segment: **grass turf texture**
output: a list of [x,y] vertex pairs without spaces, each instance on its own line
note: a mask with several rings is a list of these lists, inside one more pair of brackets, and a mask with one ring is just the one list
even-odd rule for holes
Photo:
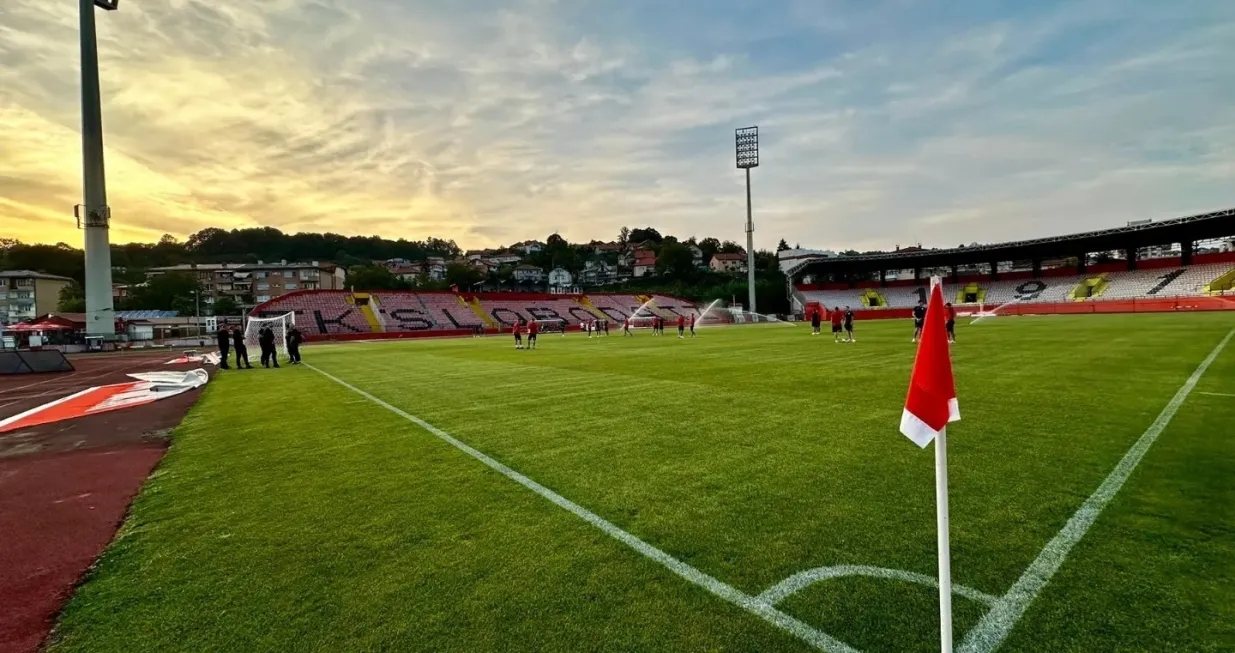
[[[54,636],[53,652],[210,650],[635,651],[808,651],[807,644],[686,581],[406,420],[306,367],[220,373],[175,434],[171,450],[136,502],[119,536],[66,608]],[[852,346],[783,325],[700,329],[701,338],[543,336],[540,351],[514,351],[509,337],[311,347],[308,362],[446,431],[692,566],[752,595],[806,568],[842,564],[871,565],[935,575],[933,457],[896,432],[914,350],[907,321],[860,323]],[[1001,596],[1111,470],[1235,321],[1225,314],[997,318],[961,328],[953,355],[963,420],[949,429],[954,582]],[[1232,400],[1199,392],[1235,392],[1235,350],[1224,350],[1125,486],[1016,626],[999,651],[1217,651],[1235,647],[1235,450]],[[781,609],[863,651],[938,651],[936,590],[922,585],[857,577],[816,583],[781,603]],[[986,607],[955,596],[957,641],[980,619]]]

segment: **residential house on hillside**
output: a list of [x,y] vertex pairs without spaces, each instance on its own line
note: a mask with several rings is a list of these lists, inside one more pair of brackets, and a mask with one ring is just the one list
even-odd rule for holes
[[541,283],[544,279],[544,273],[541,268],[527,264],[523,264],[514,268],[513,273],[513,277],[516,282],[525,283]]
[[746,272],[746,254],[742,253],[718,253],[714,254],[710,262],[710,269],[717,272]]
[[530,255],[542,251],[545,247],[544,243],[533,240],[529,240],[514,244],[510,248],[511,250],[520,252],[525,255]]
[[621,252],[623,248],[621,244],[613,241],[607,242],[593,240],[588,245],[594,254],[619,253]]
[[395,276],[404,281],[415,283],[423,276],[424,272],[422,266],[418,264],[409,264],[392,268],[391,271]]
[[645,276],[650,275],[655,273],[656,256],[655,252],[649,249],[638,249],[633,252],[632,273],[635,278],[639,278]]
[[548,283],[550,287],[559,288],[570,287],[573,283],[573,277],[569,271],[563,268],[559,267],[552,270],[548,275]]
[[602,260],[594,259],[586,262],[585,267],[581,275],[581,281],[586,284],[597,285],[611,283],[617,280],[618,274],[617,266],[608,263]]
[[700,268],[705,267],[703,257],[703,252],[697,245],[687,243],[687,248],[692,252],[692,261],[695,267]]

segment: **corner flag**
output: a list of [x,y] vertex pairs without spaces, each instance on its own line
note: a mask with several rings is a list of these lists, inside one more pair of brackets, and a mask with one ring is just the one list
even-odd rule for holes
[[939,277],[932,277],[930,297],[899,430],[920,447],[925,448],[931,441],[935,440],[938,571],[941,653],[952,653],[952,627],[949,517],[948,510],[946,424],[960,419],[947,339],[941,283]]
[[937,278],[933,278],[931,291],[921,337],[912,373],[910,386],[900,425],[900,431],[920,447],[926,447],[949,423],[960,419],[945,327],[944,305],[941,286]]

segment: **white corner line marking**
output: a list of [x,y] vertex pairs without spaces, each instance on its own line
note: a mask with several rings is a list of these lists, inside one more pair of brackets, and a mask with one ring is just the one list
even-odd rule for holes
[[1199,365],[1149,427],[1133,445],[1095,492],[1082,504],[1057,535],[1052,538],[1011,589],[995,603],[992,608],[967,635],[958,649],[958,653],[989,653],[1000,646],[1030,604],[1058,570],[1074,545],[1080,541],[1107,505],[1124,484],[1192,391],[1204,373],[1235,335],[1233,328]]
[[361,389],[310,364],[304,365],[395,414],[411,422],[512,480],[580,518],[650,559],[659,563],[680,577],[757,616],[820,650],[838,653],[859,653],[856,649],[785,613],[758,597],[751,596],[679,560],[557,493],[461,441],[431,424],[392,405]]
[[[909,582],[938,588],[938,581],[936,577],[908,571],[870,566],[852,565],[839,565],[812,569],[797,573],[763,592],[757,598],[770,604],[775,605],[792,595],[816,583],[831,579],[852,576],[862,576]],[[953,593],[992,607],[1000,598],[969,587],[953,584]]]

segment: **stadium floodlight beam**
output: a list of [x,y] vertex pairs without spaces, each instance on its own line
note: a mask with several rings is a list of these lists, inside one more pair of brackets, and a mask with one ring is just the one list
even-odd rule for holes
[[78,218],[78,226],[85,231],[85,262],[86,336],[99,336],[108,339],[115,337],[115,315],[112,294],[112,282],[109,234],[110,211],[106,197],[100,90],[94,7],[110,11],[117,10],[118,0],[79,0],[80,18],[82,140],[83,146],[83,205],[75,212]]
[[753,245],[753,230],[750,169],[759,166],[759,138],[757,126],[735,129],[736,168],[745,169],[747,219],[746,225],[747,241],[748,287],[748,297],[749,305],[746,309],[752,313],[757,313],[755,298],[755,259]]

